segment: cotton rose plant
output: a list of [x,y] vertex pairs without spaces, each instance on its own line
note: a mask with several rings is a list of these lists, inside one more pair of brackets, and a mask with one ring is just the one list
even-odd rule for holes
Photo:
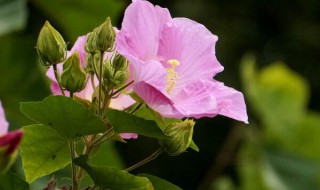
[[[1,139],[8,136],[6,119],[1,118],[0,136],[0,148],[8,145],[9,154],[17,149],[23,131],[24,137],[20,145],[22,161],[27,183],[31,184],[38,179],[65,168],[70,171],[70,182],[59,187],[59,179],[52,178],[44,189],[110,189],[114,190],[133,189],[159,189],[164,186],[176,189],[180,188],[164,180],[149,174],[132,175],[131,171],[151,161],[164,152],[172,156],[178,156],[188,149],[199,150],[192,138],[196,123],[194,119],[222,115],[248,124],[245,101],[242,93],[214,79],[214,77],[224,69],[216,57],[215,44],[219,38],[201,24],[186,18],[172,18],[168,9],[156,6],[145,0],[133,0],[125,11],[121,28],[117,29],[112,24],[110,18],[92,31],[78,38],[69,52],[66,43],[60,33],[47,21],[40,32],[37,43],[37,51],[42,65],[48,69],[46,75],[51,81],[52,94],[41,101],[21,103],[21,111],[37,124],[25,126],[7,141]],[[154,153],[137,163],[124,169],[115,168],[106,163],[102,166],[96,164],[93,158],[101,146],[108,141],[130,142],[141,136],[158,139],[159,144]],[[81,180],[88,175],[92,180],[91,184]]]

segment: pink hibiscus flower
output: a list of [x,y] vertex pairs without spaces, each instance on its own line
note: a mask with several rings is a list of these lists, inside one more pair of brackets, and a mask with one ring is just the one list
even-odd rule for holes
[[134,0],[126,10],[121,29],[117,35],[116,40],[116,50],[130,61],[130,70],[135,82],[132,88],[145,102],[151,108],[166,117],[178,118],[191,117],[197,118],[206,117],[213,117],[219,114],[248,123],[247,119],[246,107],[242,93],[226,86],[222,83],[212,79],[212,77],[223,70],[215,55],[215,44],[218,38],[202,25],[196,22],[186,18],[172,18],[168,10],[157,6],[153,6],[150,2],[142,0]]
[[[0,151],[5,151],[4,157],[0,157],[0,163],[5,160],[9,157],[15,152],[17,151],[18,146],[21,141],[23,134],[24,133],[20,130],[12,131],[13,132],[8,132],[8,127],[9,125],[5,117],[5,115],[4,111],[2,107],[1,100],[0,103]],[[4,168],[0,168],[1,171]],[[1,167],[1,163],[0,165]]]
[[[67,52],[67,57],[71,56],[76,50],[79,54],[81,67],[85,69],[86,63],[86,58],[87,54],[84,48],[86,41],[87,36],[80,36],[75,43],[71,50]],[[121,94],[116,98],[111,100],[110,104],[110,108],[121,110],[122,110],[132,105],[135,101],[127,95],[123,94]],[[94,91],[94,87],[93,87],[91,82],[89,81],[88,80],[86,87],[81,91],[74,94],[75,95],[81,98],[91,101],[92,96]],[[52,82],[50,88],[53,94],[57,94],[60,95],[62,94],[58,84],[55,78],[53,69],[54,68],[50,67],[46,74],[47,74],[48,78],[50,78]],[[137,138],[137,134],[125,133],[126,134],[121,134],[122,137],[126,139],[135,138]],[[58,64],[57,66],[59,73],[62,73],[63,64]],[[109,56],[111,56],[111,54],[105,54],[105,60]],[[95,85],[98,85],[98,79],[95,79]],[[70,92],[66,91],[65,91],[67,96]]]

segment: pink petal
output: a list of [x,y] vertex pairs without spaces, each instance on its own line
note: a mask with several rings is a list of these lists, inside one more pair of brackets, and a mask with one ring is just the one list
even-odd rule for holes
[[79,54],[80,60],[80,63],[83,68],[85,67],[86,59],[86,54],[87,54],[84,48],[85,46],[86,41],[87,37],[85,34],[84,36],[82,36],[78,37],[74,45],[70,51],[68,51],[68,56],[71,56],[76,50]]
[[177,95],[173,97],[174,103],[175,101],[175,106],[181,114],[179,118],[188,117],[200,118],[203,117],[215,117],[218,113],[218,107],[216,98],[214,95],[213,91],[216,85],[209,81],[198,80],[185,86]]
[[218,61],[215,55],[215,45],[218,37],[214,35],[203,25],[186,18],[174,18],[171,22],[167,23],[163,28],[161,35],[158,54],[160,59],[162,60],[165,67],[169,67],[167,61],[171,59],[177,59],[181,64],[174,69],[179,75],[175,89],[175,90],[179,91],[187,84],[194,80],[202,79],[206,80],[210,80],[216,73],[221,72],[223,68]]
[[137,139],[138,138],[138,134],[132,133],[121,133],[120,136],[124,139]]
[[155,87],[143,81],[137,83],[135,83],[133,87],[133,90],[138,94],[140,98],[142,98],[147,105],[152,109],[161,114],[162,116],[167,117],[175,117],[176,115],[180,115],[175,108],[173,104],[174,104],[172,100],[158,89]]
[[182,115],[184,117],[192,117],[196,118],[207,117],[213,117],[218,114],[226,116],[243,122],[248,124],[248,119],[246,111],[246,107],[242,93],[231,88],[224,86],[224,84],[220,82],[214,81],[204,81],[200,80],[190,84],[183,88],[183,90],[174,98],[175,106]]
[[131,74],[134,81],[137,82],[144,81],[154,86],[155,86],[161,91],[165,92],[166,90],[166,79],[167,73],[165,69],[160,62],[152,60],[146,62],[139,60],[132,56],[129,56],[128,58],[130,62],[130,74]]
[[156,58],[160,31],[164,24],[170,20],[171,18],[170,14],[168,10],[157,6],[155,7],[148,1],[140,1],[133,1],[126,9],[121,29],[117,35],[116,40],[116,47],[119,52],[123,55],[129,54],[134,56],[142,60],[148,60]]
[[0,136],[1,136],[7,133],[9,124],[8,123],[5,117],[5,114],[0,100]]
[[17,130],[8,133],[3,136],[0,137],[0,148],[8,146],[6,153],[8,155],[12,153],[17,149],[19,144],[20,144],[23,134],[22,130]]
[[124,110],[124,109],[129,107],[130,106],[136,102],[129,96],[124,94],[120,94],[117,98],[111,100],[111,102],[109,106],[111,108],[119,110]]
[[226,86],[225,87],[223,83],[219,82],[214,82],[217,83],[217,84],[213,91],[213,93],[215,96],[217,100],[220,111],[219,114],[222,115],[241,121],[245,122],[243,123],[248,123],[248,118],[246,110],[246,106],[243,95],[242,93],[232,88]]

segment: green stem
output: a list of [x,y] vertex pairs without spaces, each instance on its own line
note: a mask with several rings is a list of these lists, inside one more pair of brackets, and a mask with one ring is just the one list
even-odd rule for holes
[[143,104],[144,103],[139,103],[138,105],[134,107],[135,108],[128,113],[133,114],[140,109]]
[[74,163],[74,160],[76,156],[75,147],[74,141],[73,140],[69,140],[70,155],[72,160],[71,161],[72,177],[73,186],[72,190],[77,190],[79,189],[79,185],[76,174],[77,170],[76,172],[76,167]]
[[[99,145],[106,140],[110,138],[109,137],[108,135],[111,133],[113,133],[113,129],[111,128],[107,130],[105,134],[104,134],[93,142],[92,146],[95,147]],[[105,139],[103,138],[107,137],[107,139]]]
[[164,149],[165,148],[161,147],[158,149],[152,154],[143,160],[133,165],[126,169],[127,172],[128,170],[128,172],[133,170],[139,167],[148,163],[158,157],[164,150]]
[[60,83],[58,74],[57,65],[55,64],[51,65],[53,66],[55,78],[61,91],[62,95],[66,96],[65,95],[64,91]]
[[111,97],[122,91],[122,90],[131,85],[134,81],[132,81],[130,82],[116,91],[111,94],[110,97]]
[[102,84],[102,75],[103,59],[104,53],[102,50],[100,53],[100,61],[99,76],[99,90],[98,103],[99,105],[98,106],[100,116],[102,114],[101,105],[101,100]]

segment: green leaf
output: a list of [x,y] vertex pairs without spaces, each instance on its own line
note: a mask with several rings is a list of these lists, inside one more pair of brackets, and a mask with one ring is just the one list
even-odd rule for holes
[[131,115],[131,114],[116,110],[109,110],[107,113],[108,118],[112,125],[116,133],[136,133],[140,135],[157,138],[165,138],[167,137],[159,127],[158,127],[156,122],[137,117],[138,116]]
[[146,174],[142,173],[144,174],[140,174],[137,176],[147,177],[151,182],[155,190],[182,190],[182,189],[175,185],[165,180],[155,176],[148,174]]
[[293,133],[292,129],[301,121],[307,112],[307,104],[309,93],[307,82],[300,76],[296,73],[290,70],[285,64],[277,62],[259,71],[256,71],[254,59],[252,58],[246,58],[242,64],[242,73],[243,81],[248,99],[249,102],[254,109],[256,114],[261,120],[264,126],[266,140],[275,147],[284,143],[286,138],[292,138]]
[[[300,120],[304,115],[306,110],[309,93],[307,82],[300,76],[296,73],[292,71],[283,63],[277,62],[259,71],[256,70],[254,58],[248,57],[244,59],[242,66],[242,75],[245,91],[251,104],[255,110],[260,116],[265,125],[273,125],[277,134],[284,133],[288,130],[283,128],[278,128],[278,126],[288,126]],[[274,134],[270,134],[271,137]]]
[[19,177],[12,173],[8,173],[4,174],[0,174],[0,189],[3,190],[28,190],[29,188],[29,184],[21,179]]
[[122,14],[123,9],[125,5],[123,1],[113,0],[96,0],[93,2],[85,0],[67,0],[69,1],[61,0],[34,0],[30,3],[32,3],[42,11],[46,15],[45,18],[50,18],[61,26],[63,32],[70,38],[74,39],[81,34],[83,35],[87,33],[91,30],[99,26],[109,15],[112,19],[114,24]]
[[27,16],[27,11],[26,0],[2,0],[0,3],[0,21],[1,25],[0,30],[0,36],[4,34],[8,33],[12,31],[21,29],[26,26]]
[[105,129],[104,123],[100,117],[99,117],[84,106],[76,101],[70,98],[63,96],[50,96],[39,102],[27,102],[21,103],[21,111],[31,119],[35,121],[43,124],[56,130],[63,136],[68,139],[74,139],[82,136],[100,133],[104,131]]
[[75,164],[76,164],[84,169],[90,176],[93,180],[95,184],[103,188],[106,188],[114,190],[154,190],[154,189],[150,181],[145,177],[140,177],[130,174],[126,171],[106,166],[100,167],[102,166],[92,166],[88,165],[86,156],[80,156],[79,158],[75,159]]
[[149,108],[144,104],[134,115],[138,116],[139,117],[143,118],[147,120],[151,120],[156,122],[159,127],[163,130],[164,130],[167,125],[174,122],[181,122],[181,120],[180,119],[168,118],[164,118],[158,113],[154,111]]
[[20,146],[21,152],[22,161],[27,181],[30,183],[38,178],[49,174],[64,167],[70,163],[69,151],[68,144],[67,140],[61,137],[61,135],[54,130],[45,126],[40,124],[35,124],[37,125],[32,125],[23,127],[24,135],[23,139]]

